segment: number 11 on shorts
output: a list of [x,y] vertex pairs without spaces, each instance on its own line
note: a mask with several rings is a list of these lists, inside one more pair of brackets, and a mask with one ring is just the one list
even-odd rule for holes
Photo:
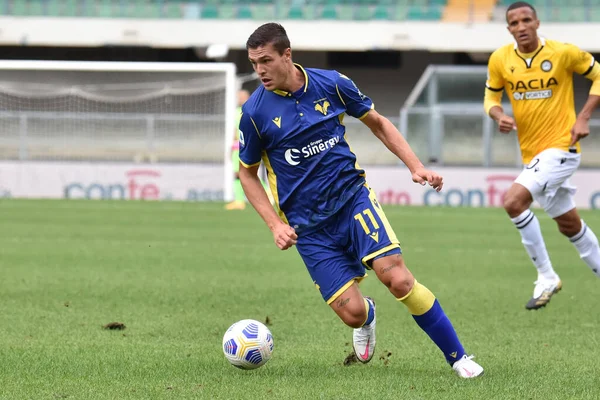
[[367,208],[360,213],[354,215],[354,219],[358,221],[361,225],[366,234],[369,235],[371,234],[371,231],[366,222],[363,216],[363,214],[368,217],[374,229],[377,230],[380,228],[378,223],[376,219],[375,219],[371,210]]

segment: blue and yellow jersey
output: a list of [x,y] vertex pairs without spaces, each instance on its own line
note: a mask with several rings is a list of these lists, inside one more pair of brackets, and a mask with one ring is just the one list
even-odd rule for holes
[[243,167],[257,166],[262,160],[268,172],[269,184],[281,218],[300,232],[316,227],[338,211],[365,183],[365,172],[358,166],[356,157],[345,137],[346,132],[342,121],[345,114],[361,119],[374,107],[371,99],[364,95],[350,79],[337,71],[306,68],[296,65],[305,75],[305,85],[293,94],[278,90],[270,92],[260,86],[243,106],[240,124],[240,159]]
[[500,105],[503,90],[506,91],[511,102],[517,127],[517,132],[521,150],[523,163],[528,164],[536,154],[550,148],[568,150],[571,139],[570,131],[576,120],[573,86],[573,72],[582,75],[594,82],[589,94],[600,95],[600,67],[591,54],[581,50],[574,45],[541,38],[537,50],[530,54],[523,54],[518,51],[516,44],[509,44],[498,49],[490,57],[488,65],[488,78],[486,82],[485,105],[486,114],[494,105]]

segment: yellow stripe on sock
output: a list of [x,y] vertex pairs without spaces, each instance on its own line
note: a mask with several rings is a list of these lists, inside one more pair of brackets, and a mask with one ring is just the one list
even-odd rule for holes
[[367,299],[363,297],[364,302],[365,304],[366,312],[366,316],[365,320],[361,326],[364,326],[369,317],[369,309],[370,305]]
[[415,280],[412,288],[407,295],[397,300],[402,302],[408,309],[412,315],[423,315],[432,308],[435,301],[435,297],[431,291],[419,283]]

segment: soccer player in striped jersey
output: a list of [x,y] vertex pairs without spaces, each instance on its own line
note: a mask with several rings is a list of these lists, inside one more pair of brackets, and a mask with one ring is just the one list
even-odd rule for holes
[[[450,321],[432,292],[415,279],[404,263],[398,240],[365,177],[365,171],[360,168],[347,140],[343,119],[346,114],[359,119],[410,169],[413,181],[424,185],[428,183],[438,191],[442,189],[442,177],[424,167],[393,124],[375,111],[372,100],[360,91],[350,78],[334,70],[304,68],[292,61],[290,43],[284,28],[280,24],[268,23],[259,27],[247,40],[248,57],[262,84],[243,106],[240,127],[240,178],[247,198],[271,230],[276,244],[283,251],[295,245],[323,299],[345,324],[353,328],[353,347],[358,360],[366,364],[373,356],[376,342],[375,331],[376,321],[375,302],[361,293],[358,284],[366,275],[366,270],[371,270],[398,301],[405,305],[421,329],[425,331],[443,353],[446,360],[460,377],[472,378],[483,374],[483,368],[467,355]],[[270,204],[257,176],[257,169],[262,159],[267,169],[269,183],[279,213]]]
[[[545,306],[554,294],[561,290],[562,282],[552,265],[542,235],[538,220],[530,208],[534,199],[542,206],[547,214],[555,220],[561,233],[570,239],[584,261],[596,275],[600,278],[600,250],[597,237],[579,216],[573,197],[576,189],[568,181],[580,164],[581,140],[589,134],[589,118],[600,103],[600,67],[592,55],[573,45],[539,37],[537,31],[540,23],[534,8],[526,2],[515,2],[508,7],[506,15],[508,30],[515,40],[514,44],[505,45],[494,52],[489,59],[484,105],[486,113],[498,123],[500,132],[509,133],[516,129],[521,151],[524,168],[505,196],[504,208],[520,233],[523,245],[537,270],[537,276],[532,297],[526,305],[527,309],[538,309]],[[588,99],[582,110],[576,115],[574,106],[573,73],[579,74],[593,81]],[[505,114],[501,104],[502,90],[505,90],[511,102],[514,118]]]

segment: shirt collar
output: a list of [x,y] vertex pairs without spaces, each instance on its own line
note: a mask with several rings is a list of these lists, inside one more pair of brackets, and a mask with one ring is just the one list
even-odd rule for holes
[[[303,92],[306,93],[308,86],[309,79],[308,75],[306,71],[300,64],[294,63],[295,67],[301,70],[304,75],[305,79],[304,88]],[[284,97],[290,95],[290,93],[282,90],[277,89],[272,92],[276,94]]]
[[[538,51],[541,47],[545,46],[546,42],[545,38],[540,36],[541,37],[538,37],[539,40],[537,49],[532,52],[531,54],[533,54]],[[514,49],[517,50],[518,50],[518,45],[516,41],[514,43]]]

